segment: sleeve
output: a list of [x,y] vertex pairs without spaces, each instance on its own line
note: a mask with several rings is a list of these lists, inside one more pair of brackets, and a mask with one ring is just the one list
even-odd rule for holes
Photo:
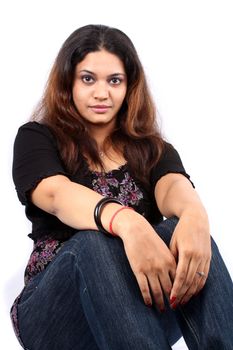
[[184,175],[191,183],[193,187],[195,187],[193,183],[190,179],[190,176],[187,174],[180,157],[178,153],[174,147],[170,144],[165,142],[165,146],[162,154],[157,164],[152,168],[151,175],[151,184],[154,188],[159,179],[163,176],[169,173],[179,173]]
[[16,136],[14,144],[13,157],[13,164],[12,171],[13,179],[19,199],[23,205],[29,204],[29,197],[28,195],[33,188],[43,179],[50,176],[60,174],[68,176],[67,172],[65,170],[59,155],[55,139],[47,127],[36,122],[30,122],[20,127]]

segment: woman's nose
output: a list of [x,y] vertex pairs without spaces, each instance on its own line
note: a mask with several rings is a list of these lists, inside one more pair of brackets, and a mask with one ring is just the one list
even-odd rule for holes
[[103,100],[108,98],[109,96],[109,92],[108,85],[104,82],[98,82],[95,84],[94,93],[94,98],[97,99]]

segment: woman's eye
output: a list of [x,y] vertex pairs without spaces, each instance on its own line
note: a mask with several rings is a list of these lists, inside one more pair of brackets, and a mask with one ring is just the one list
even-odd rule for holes
[[91,76],[87,75],[83,76],[81,78],[84,83],[89,83],[89,84],[93,82],[94,80]]
[[111,84],[116,85],[120,84],[121,83],[121,79],[116,77],[115,77],[111,79],[110,82]]

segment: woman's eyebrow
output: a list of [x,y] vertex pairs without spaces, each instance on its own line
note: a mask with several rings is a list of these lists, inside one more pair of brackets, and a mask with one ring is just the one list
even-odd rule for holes
[[[126,76],[126,74],[122,72],[118,72],[108,75],[108,78],[118,76]],[[95,76],[97,75],[93,72],[89,70],[85,69],[78,72],[79,73],[87,73]]]
[[90,74],[95,75],[95,73],[85,69],[86,70],[81,70],[77,72],[79,73],[83,73],[84,72]]
[[107,77],[123,76],[126,76],[126,74],[122,72],[118,72],[116,73],[111,74]]

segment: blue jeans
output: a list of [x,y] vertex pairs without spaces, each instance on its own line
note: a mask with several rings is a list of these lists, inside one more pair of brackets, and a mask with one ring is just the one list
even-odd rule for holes
[[[196,350],[233,350],[233,287],[231,279],[216,245],[212,239],[212,260],[209,275],[205,286],[202,291],[185,305],[174,311],[167,306],[165,312],[161,314],[155,307],[149,308],[145,306],[140,291],[125,254],[122,241],[118,238],[112,238],[96,231],[79,231],[70,240],[66,242],[57,255],[47,268],[32,279],[24,291],[18,308],[20,333],[26,349],[33,350],[154,350],[162,350],[171,349],[171,345],[176,342],[182,333],[189,349]],[[168,245],[178,219],[172,217],[155,227],[156,231]]]

